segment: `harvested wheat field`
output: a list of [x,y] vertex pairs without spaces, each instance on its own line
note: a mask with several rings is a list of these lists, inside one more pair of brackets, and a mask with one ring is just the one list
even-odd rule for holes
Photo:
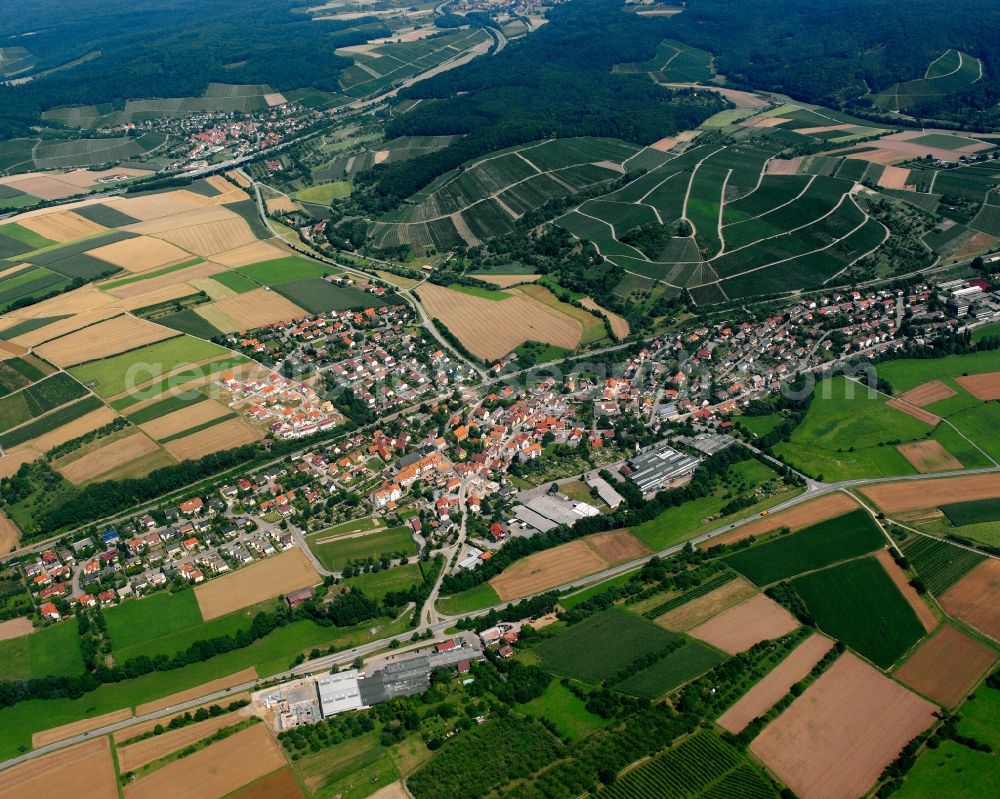
[[50,341],[36,348],[35,353],[56,365],[63,368],[101,359],[179,335],[177,331],[125,314],[116,317]]
[[598,305],[594,300],[585,297],[580,301],[584,308],[591,310],[595,310],[599,312],[608,319],[615,337],[619,339],[624,339],[629,335],[630,329],[627,321],[622,317]]
[[501,600],[505,601],[522,597],[564,584],[607,568],[607,563],[592,550],[582,538],[521,559],[489,581]]
[[833,646],[834,642],[822,635],[815,633],[798,646],[780,663],[725,712],[719,718],[717,722],[722,728],[734,734],[740,733],[750,722],[764,714],[780,700],[785,697],[794,684],[805,677]]
[[910,605],[924,629],[929,632],[938,626],[938,620],[934,613],[909,581],[908,575],[896,562],[888,550],[882,548],[875,556],[885,570],[888,575]]
[[30,619],[23,617],[18,617],[4,622],[0,622],[0,641],[23,637],[33,632],[34,627]]
[[853,799],[865,795],[882,771],[912,738],[934,723],[935,706],[907,690],[849,652],[844,654],[751,743],[750,750],[802,799]]
[[161,799],[168,796],[172,799],[217,799],[254,780],[280,768],[286,764],[283,754],[263,725],[259,723],[182,759],[167,764],[124,788],[125,799]]
[[[22,346],[32,347],[103,320],[120,314],[120,310],[110,307],[100,307],[75,313],[68,311],[71,315],[66,318],[55,321],[19,336],[12,340]],[[104,295],[103,299],[105,303],[110,303],[112,299]],[[52,315],[41,313],[38,318]],[[22,318],[36,318],[34,314]],[[92,287],[84,287],[90,291],[94,291]]]
[[985,401],[1000,399],[1000,371],[976,375],[960,376],[955,378],[956,382],[963,388],[978,399]]
[[932,426],[936,426],[941,420],[938,416],[918,406],[912,405],[898,398],[887,400],[887,405],[896,409]]
[[175,283],[174,285],[162,286],[154,290],[123,298],[116,306],[126,311],[133,311],[137,309],[173,300],[192,296],[195,292],[189,285],[182,283]]
[[[229,220],[240,217],[233,212],[223,207],[192,207],[191,202],[185,200],[179,210],[166,215],[161,215],[124,227],[123,230],[143,235],[158,235],[191,227],[195,227],[219,221]],[[172,197],[176,200],[183,198]],[[168,195],[158,195],[164,197]]]
[[989,473],[929,480],[895,482],[863,487],[861,491],[887,513],[916,510],[935,507],[943,504],[964,502],[974,500],[1000,497],[1000,474]]
[[32,735],[32,748],[38,748],[97,729],[110,724],[114,724],[123,721],[132,717],[132,712],[130,708],[125,708],[98,716],[81,720],[67,724],[37,732]]
[[141,425],[140,428],[152,438],[158,440],[177,434],[228,414],[232,412],[230,408],[212,400],[200,402],[170,413]]
[[20,220],[19,224],[43,237],[60,243],[78,239],[104,232],[108,229],[71,211],[61,211],[27,219]]
[[68,481],[78,485],[93,480],[101,475],[119,468],[157,450],[157,444],[143,433],[138,432],[117,440],[90,452],[58,468],[60,472]]
[[224,728],[237,724],[246,717],[237,712],[231,712],[149,738],[117,749],[120,771],[133,771],[151,762],[203,739]]
[[118,784],[108,737],[101,737],[93,740],[30,760],[3,771],[0,781],[0,799],[24,799],[28,797],[43,799],[72,795],[73,799],[113,799],[117,796]]
[[960,704],[997,660],[996,652],[984,644],[969,637],[950,624],[945,624],[938,633],[920,645],[910,658],[896,670],[895,677],[901,682],[946,707],[954,707]]
[[900,394],[896,397],[910,404],[922,407],[951,397],[957,394],[951,387],[939,380],[934,380],[922,384],[906,392]]
[[254,604],[303,588],[313,586],[321,582],[321,578],[300,547],[293,547],[282,552],[200,585],[194,589],[203,618],[207,621]]
[[[230,795],[227,799],[304,799],[304,795],[291,769],[283,768],[238,790]],[[370,795],[369,799],[396,799],[385,792],[385,788]],[[396,795],[400,799],[410,799],[409,794],[401,793]]]
[[[20,530],[9,518],[3,511],[0,511],[0,554],[5,554],[15,549],[20,537]],[[2,634],[0,640],[3,640]]]
[[798,628],[799,623],[787,610],[763,594],[759,594],[717,615],[700,625],[690,629],[688,633],[730,654],[736,654],[744,651],[761,641],[775,639]]
[[574,350],[582,338],[582,326],[578,321],[525,295],[516,295],[499,300],[486,299],[425,282],[416,290],[429,315],[440,320],[473,354],[486,360],[500,359],[525,341],[532,340],[547,343]]
[[165,447],[168,453],[179,461],[188,460],[195,460],[207,454],[234,448],[260,439],[261,435],[242,418],[234,418],[188,436],[168,442]]
[[105,405],[87,414],[64,425],[35,437],[29,443],[15,447],[8,451],[5,458],[0,460],[0,465],[8,457],[18,454],[24,450],[29,450],[33,455],[32,459],[41,455],[54,447],[90,432],[111,422],[117,417],[116,413]]
[[231,268],[237,268],[264,261],[273,260],[287,256],[287,251],[265,241],[253,241],[255,242],[227,251],[214,254],[212,261]]
[[168,291],[172,293],[181,292],[178,296],[186,296],[194,293],[194,288],[184,285],[189,280],[206,278],[226,270],[222,266],[210,261],[203,261],[187,267],[122,285],[118,285],[111,288],[103,287],[105,291],[120,299],[128,300],[138,297],[143,297],[142,306],[156,304],[145,299],[151,295],[159,296]]
[[244,189],[252,187],[252,183],[246,175],[238,170],[234,170],[229,172],[225,173],[226,177],[232,180]]
[[704,595],[691,600],[654,619],[657,624],[673,631],[686,631],[705,622],[714,616],[752,597],[758,593],[756,588],[742,577],[738,577]]
[[243,219],[233,214],[230,218],[174,229],[156,234],[159,238],[167,240],[188,251],[204,257],[240,247],[256,240],[255,236]]
[[269,214],[281,214],[297,212],[302,210],[302,207],[288,196],[283,196],[275,198],[266,199],[266,209]]
[[205,305],[200,306],[195,309],[197,313],[222,332],[233,332],[257,328],[274,322],[290,320],[308,315],[305,311],[276,292],[259,288]]
[[135,707],[136,716],[143,716],[218,692],[230,687],[257,680],[258,676],[255,668],[249,667],[233,674],[190,688]]
[[997,609],[1000,605],[1000,559],[989,558],[974,568],[940,597],[940,603],[947,613],[958,618],[970,626],[996,641],[1000,641],[1000,614]]
[[583,539],[592,550],[609,565],[615,565],[640,558],[650,554],[651,550],[628,531],[621,530],[587,536]]
[[111,304],[113,299],[92,285],[89,284],[32,305],[24,310],[24,314],[10,314],[16,318],[32,318],[56,316],[63,316],[91,311],[102,308]]
[[112,201],[112,207],[121,212],[144,222],[175,215],[194,210],[201,207],[191,199],[191,193],[173,191],[138,197],[116,198]]
[[131,272],[135,273],[149,270],[190,259],[190,254],[170,243],[148,236],[137,236],[90,250],[88,254]]
[[752,536],[759,536],[782,527],[795,531],[850,512],[858,507],[857,502],[846,493],[836,492],[808,502],[798,504],[789,509],[760,517],[743,525],[728,533],[712,538],[700,545],[704,550],[718,545],[734,543]]
[[896,448],[911,465],[920,473],[929,473],[941,471],[961,470],[964,466],[936,440],[924,440],[898,445]]
[[527,274],[514,274],[506,275],[502,274],[492,275],[479,274],[473,275],[476,279],[493,284],[501,288],[507,288],[525,283],[534,282],[538,280],[541,275]]

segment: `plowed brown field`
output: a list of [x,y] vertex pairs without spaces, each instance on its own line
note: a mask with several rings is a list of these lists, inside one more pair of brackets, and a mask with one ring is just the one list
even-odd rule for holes
[[798,628],[799,623],[787,610],[763,594],[759,594],[713,617],[699,626],[690,629],[688,633],[694,637],[705,641],[730,654],[736,654],[744,651],[761,641],[775,639]]
[[993,372],[989,373],[956,377],[955,380],[967,391],[980,400],[986,401],[1000,399],[1000,372]]
[[927,424],[934,426],[940,422],[940,417],[918,406],[910,404],[897,398],[887,400],[887,405],[903,412]]
[[956,392],[946,384],[939,380],[932,380],[899,395],[898,398],[913,405],[922,406],[955,396]]
[[933,440],[924,440],[898,445],[897,449],[910,464],[920,473],[928,473],[943,471],[959,470],[963,468],[962,464],[938,442]]
[[17,765],[4,771],[0,783],[0,799],[46,799],[71,795],[75,799],[112,799],[117,796],[118,784],[108,737],[102,737],[78,745],[54,752]]
[[628,531],[614,531],[590,536],[583,539],[597,555],[610,565],[614,565],[636,559],[650,554],[651,550]]
[[940,601],[946,612],[954,616],[993,639],[1000,642],[1000,614],[997,610],[1000,606],[1000,559],[989,558],[974,568],[941,596]]
[[911,606],[920,622],[926,631],[932,631],[938,624],[938,620],[934,613],[909,582],[909,578],[903,570],[894,560],[888,550],[882,549],[875,555],[889,576]]
[[188,436],[173,440],[164,445],[168,453],[179,461],[190,459],[195,460],[207,454],[237,447],[260,439],[261,435],[242,418],[233,418]]
[[182,748],[201,740],[226,727],[237,724],[246,717],[234,712],[225,714],[155,736],[117,749],[120,771],[132,771]]
[[579,539],[521,559],[489,581],[501,600],[507,601],[542,591],[606,569],[608,564],[592,550],[583,539]]
[[32,748],[39,748],[55,742],[61,741],[104,726],[122,721],[132,717],[132,712],[130,708],[125,708],[98,716],[81,720],[67,724],[37,732],[32,735]]
[[965,476],[923,480],[915,480],[881,484],[864,487],[861,491],[887,513],[925,509],[945,504],[1000,497],[1000,474],[988,473]]
[[713,538],[700,545],[704,550],[722,544],[734,543],[752,536],[759,536],[782,527],[795,531],[844,514],[856,509],[859,505],[848,494],[836,492],[814,500],[798,504],[791,508],[764,516],[745,524],[729,533]]
[[905,684],[947,707],[954,707],[961,703],[978,682],[997,660],[997,654],[987,646],[969,637],[951,625],[946,623],[937,634],[922,644],[913,654],[895,673],[896,678]]

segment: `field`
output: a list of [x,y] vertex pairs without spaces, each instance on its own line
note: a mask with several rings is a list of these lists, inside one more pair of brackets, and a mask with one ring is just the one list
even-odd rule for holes
[[[967,90],[982,74],[982,67],[975,57],[955,49],[948,49],[930,64],[922,77],[895,84],[877,94],[869,95],[871,102],[879,109],[892,112],[918,111],[925,106],[939,101],[946,96]],[[955,146],[948,143],[956,137],[930,133],[915,140],[930,146],[945,146],[949,149]]]
[[69,481],[78,485],[95,479],[106,473],[114,471],[145,456],[157,451],[158,447],[151,439],[142,433],[138,433],[119,439],[84,455],[60,467],[61,474]]
[[740,733],[750,722],[764,714],[788,693],[793,684],[804,678],[833,646],[833,641],[819,634],[814,634],[793,650],[789,655],[718,718],[717,723],[724,729],[734,734]]
[[877,559],[913,610],[925,631],[930,632],[938,625],[938,620],[934,613],[915,588],[910,583],[909,575],[895,560],[889,550],[881,550],[875,555]]
[[190,254],[171,243],[147,236],[141,236],[109,244],[89,251],[90,255],[133,273],[141,273],[179,262],[190,260]]
[[202,617],[207,621],[271,598],[302,588],[318,584],[321,580],[311,563],[297,546],[196,587],[195,592]]
[[172,707],[176,705],[256,679],[257,671],[253,668],[248,668],[235,673],[197,685],[189,689],[177,692],[136,706],[136,716],[142,716]]
[[440,320],[463,344],[473,354],[485,360],[497,360],[528,340],[539,341],[574,350],[580,342],[584,330],[578,321],[525,295],[518,295],[498,301],[485,300],[426,282],[416,291],[430,316]]
[[886,542],[879,528],[866,511],[859,509],[848,514],[813,525],[798,532],[725,556],[724,560],[732,567],[760,586],[766,585],[881,548]]
[[80,799],[108,799],[117,795],[117,777],[108,738],[100,738],[48,754],[40,758],[17,765],[3,772],[3,779],[0,783],[0,799],[23,799],[28,796],[41,798],[53,795],[53,787],[57,785],[74,785],[73,794]]
[[793,581],[792,585],[801,597],[819,629],[844,643],[882,668],[887,668],[896,662],[924,636],[924,629],[910,605],[875,558],[863,558],[806,575]]
[[796,629],[800,624],[785,609],[764,595],[757,595],[717,615],[700,625],[689,630],[689,634],[730,654],[735,654],[745,651],[760,641],[778,638]]
[[946,707],[953,707],[961,703],[988,670],[996,663],[997,653],[987,646],[966,635],[951,625],[945,624],[939,632],[921,645],[895,672],[895,677],[906,685]]
[[850,512],[858,507],[856,501],[846,493],[836,492],[811,501],[798,504],[792,508],[772,514],[750,522],[733,531],[706,541],[701,546],[706,549],[721,544],[735,543],[751,536],[759,536],[785,526],[793,532]]
[[943,471],[960,470],[964,465],[935,439],[898,445],[897,449],[910,464],[920,473],[929,473]]
[[40,629],[25,636],[0,640],[0,670],[10,679],[26,679],[51,675],[64,676],[76,676],[82,673],[83,663],[78,636],[72,624],[57,624]]
[[892,681],[849,653],[845,653],[750,744],[750,750],[802,799],[838,799],[865,795],[885,766],[889,764],[909,740],[932,724],[935,707]]
[[926,536],[913,536],[902,545],[902,551],[930,592],[938,597],[978,564],[985,559],[984,555]]
[[967,391],[978,399],[985,401],[1000,399],[1000,372],[990,372],[985,374],[962,376],[955,377],[955,381]]
[[[0,398],[0,431],[5,432],[45,413],[86,395],[85,389],[77,382],[64,373],[56,373],[15,393]],[[46,418],[34,424],[32,429],[42,428],[49,429],[58,425],[58,417],[50,421]],[[15,441],[20,437],[18,433],[10,433],[7,438],[8,442]]]
[[954,526],[958,527],[1000,520],[1000,499],[988,499],[957,503],[941,504],[940,509]]
[[195,312],[220,332],[228,333],[257,328],[279,321],[289,321],[306,315],[305,311],[287,300],[276,292],[260,288],[196,307]]
[[171,440],[163,446],[176,461],[194,460],[214,452],[233,448],[259,440],[262,435],[241,418],[233,418],[187,436]]
[[274,290],[310,313],[326,313],[331,311],[354,310],[396,304],[403,302],[397,295],[388,293],[380,297],[352,286],[341,287],[316,277],[280,283]]
[[281,750],[261,724],[257,724],[184,758],[175,761],[124,787],[125,799],[156,799],[168,795],[180,799],[203,799],[222,796],[285,765],[285,760]]
[[617,685],[616,690],[644,699],[655,700],[704,673],[725,660],[725,656],[718,651],[697,641],[688,641],[647,668],[631,676]]
[[252,263],[239,269],[238,273],[263,286],[277,286],[288,282],[323,276],[327,274],[338,273],[337,269],[321,263],[296,256],[286,256],[276,259]]
[[231,409],[226,406],[212,400],[192,404],[142,424],[141,429],[152,438],[159,441],[199,426],[232,413]]
[[558,681],[553,680],[543,695],[518,708],[522,712],[539,719],[547,719],[555,725],[559,734],[575,741],[602,727],[606,722],[586,709],[584,702]]
[[60,741],[77,736],[92,730],[129,719],[132,715],[131,709],[126,708],[97,717],[83,720],[37,732],[32,735],[32,748],[36,749]]
[[656,623],[668,629],[676,631],[686,631],[705,622],[717,614],[754,596],[757,592],[753,585],[743,579],[739,578],[729,581],[708,593],[685,602],[679,606],[664,613],[655,619]]
[[771,799],[777,795],[773,784],[737,750],[731,747],[710,731],[702,730],[628,771],[600,792],[600,796],[609,799],[633,799],[639,797],[689,797],[693,799],[738,796],[744,799]]
[[134,771],[151,762],[172,753],[211,735],[221,729],[239,723],[244,717],[237,713],[228,713],[152,737],[127,746],[116,748],[120,771]]
[[423,581],[423,575],[419,564],[414,562],[409,564],[380,570],[376,572],[369,572],[346,579],[346,584],[353,590],[358,590],[362,592],[368,597],[379,599],[391,592],[404,590]]
[[8,465],[16,462],[18,466],[12,466],[15,472],[21,463],[32,461],[55,446],[78,437],[111,422],[117,415],[104,405],[98,405],[96,398],[88,397],[51,413],[34,422],[24,425],[0,437],[0,445],[7,448],[5,456],[0,462],[0,475],[7,476]]
[[541,660],[542,667],[557,674],[590,683],[596,684],[625,667],[637,657],[660,649],[675,640],[675,635],[664,630],[637,616],[613,608],[590,617],[552,638],[542,642],[535,649]]
[[1000,474],[979,474],[960,477],[953,477],[915,482],[886,483],[862,488],[862,492],[882,510],[888,513],[893,513],[916,510],[976,500],[1000,497]]
[[336,534],[335,528],[310,535],[307,540],[309,547],[325,568],[332,570],[340,570],[353,561],[379,560],[383,555],[411,557],[417,550],[409,527],[401,526],[371,532],[365,531]]
[[996,641],[1000,641],[1000,616],[996,611],[1000,598],[1000,559],[988,558],[974,568],[940,597],[940,601],[946,612]]
[[437,603],[438,610],[442,613],[452,615],[460,615],[475,610],[500,604],[500,599],[491,585],[487,582],[448,597],[441,597]]
[[[285,768],[257,780],[229,795],[230,799],[304,799],[304,795],[293,774],[289,768]],[[386,796],[375,799],[393,799],[392,797]],[[407,799],[403,795],[397,799]]]
[[46,343],[35,349],[39,355],[61,367],[68,367],[109,357],[175,336],[175,331],[130,316],[124,315],[97,324]]

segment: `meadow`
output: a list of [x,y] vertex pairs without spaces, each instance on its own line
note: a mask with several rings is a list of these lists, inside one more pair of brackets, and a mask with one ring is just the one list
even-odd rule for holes
[[311,550],[326,568],[332,570],[341,570],[350,563],[356,561],[379,560],[385,555],[397,558],[401,556],[413,556],[416,552],[416,546],[409,527],[401,526],[364,534],[345,534],[338,536],[331,535],[330,531],[324,531],[308,535],[307,542]]
[[911,607],[880,564],[873,557],[848,562],[803,576],[793,581],[792,585],[805,603],[820,630],[839,640],[880,667],[886,669],[896,662],[924,636],[924,630]]
[[584,702],[574,694],[558,680],[553,680],[543,695],[526,704],[519,706],[519,711],[538,719],[545,719],[554,724],[558,733],[572,741],[578,740],[603,727],[608,722],[587,710]]
[[327,274],[335,274],[340,271],[335,268],[326,266],[317,262],[296,256],[288,256],[281,258],[257,263],[239,268],[236,273],[264,286],[276,286],[293,281],[303,280],[307,278],[321,277]]
[[500,604],[500,598],[488,581],[474,587],[450,596],[440,598],[437,603],[438,610],[442,613],[452,615],[459,615]]
[[390,592],[403,591],[423,581],[423,575],[419,563],[410,563],[403,566],[397,566],[375,572],[369,572],[347,579],[346,584],[353,589],[362,591],[368,597],[378,599]]
[[7,679],[26,679],[50,676],[74,676],[82,673],[84,667],[76,624],[69,622],[51,625],[21,637],[0,641],[0,673]]
[[734,553],[724,557],[725,562],[759,586],[768,585],[802,573],[877,550],[886,544],[886,539],[867,511],[860,509],[850,513],[828,520],[804,529]]

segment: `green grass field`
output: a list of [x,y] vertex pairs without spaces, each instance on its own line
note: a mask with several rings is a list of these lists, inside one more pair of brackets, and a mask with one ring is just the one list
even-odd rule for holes
[[724,561],[759,586],[766,585],[841,561],[877,550],[885,545],[886,541],[878,527],[865,510],[861,509],[820,523],[791,534],[725,556]]
[[797,578],[792,584],[803,600],[821,630],[838,639],[885,670],[896,662],[924,636],[924,630],[915,613],[883,568],[874,558],[863,558]]
[[[120,355],[73,368],[71,374],[86,385],[91,386],[99,396],[106,398],[125,392],[129,387],[129,373],[133,372],[132,386],[138,385],[186,365],[226,354],[226,350],[220,346],[188,336],[182,335]],[[143,365],[140,369],[137,364]]]
[[329,206],[333,199],[340,199],[350,196],[352,189],[352,184],[348,181],[335,181],[305,188],[295,193],[294,198],[303,202],[319,204]]
[[554,724],[559,734],[574,742],[599,729],[608,722],[587,710],[584,701],[576,696],[558,680],[553,680],[543,695],[527,704],[520,706],[519,710],[535,718],[548,720]]
[[289,256],[281,258],[262,262],[239,268],[236,272],[264,286],[275,286],[289,282],[338,272],[339,270],[320,263],[296,256]]
[[990,745],[993,751],[988,753],[978,752],[949,740],[944,742],[936,749],[925,748],[906,777],[902,788],[894,795],[900,799],[930,799],[934,797],[947,797],[951,799],[980,799],[984,797],[1000,795],[1000,701],[1000,692],[984,686],[957,711],[961,718],[958,724],[959,733]]
[[49,626],[22,637],[0,641],[0,674],[5,679],[25,679],[49,676],[73,676],[81,674],[84,669],[76,623],[71,620]]
[[541,642],[535,649],[541,660],[542,667],[557,674],[589,683],[596,684],[619,671],[639,656],[662,648],[675,639],[675,635],[635,615],[616,609],[610,609],[586,619],[554,637]]
[[416,563],[410,563],[404,566],[399,566],[373,573],[366,573],[349,579],[345,581],[352,589],[360,590],[367,596],[374,598],[380,598],[390,592],[404,590],[415,584],[422,582],[423,578],[420,566]]
[[353,286],[337,286],[319,277],[310,277],[305,279],[285,281],[275,287],[275,291],[311,313],[321,313],[336,310],[357,310],[400,302],[395,293],[379,297]]
[[480,609],[500,604],[500,599],[490,584],[486,582],[451,596],[440,598],[437,603],[437,609],[444,614],[453,615],[468,613]]
[[384,554],[400,553],[409,556],[416,553],[416,547],[409,527],[401,526],[363,535],[352,536],[345,534],[334,540],[322,542],[334,535],[329,531],[324,531],[308,536],[307,541],[311,549],[325,567],[332,570],[340,570],[352,561],[362,561],[370,558],[377,560]]
[[981,403],[974,407],[956,413],[948,420],[968,438],[973,441],[995,460],[1000,461],[1000,436],[995,435],[1000,426],[1000,403],[996,402]]
[[680,648],[616,686],[619,691],[649,700],[655,700],[700,675],[727,659],[726,655],[700,641],[689,641]]
[[878,365],[878,375],[890,381],[897,394],[933,380],[941,380],[955,387],[949,379],[966,374],[978,374],[1000,370],[1000,351],[994,350],[987,352],[953,355],[942,358],[889,361]]
[[212,276],[212,280],[229,289],[238,293],[244,293],[259,287],[255,282],[239,273],[234,271],[216,273]]

